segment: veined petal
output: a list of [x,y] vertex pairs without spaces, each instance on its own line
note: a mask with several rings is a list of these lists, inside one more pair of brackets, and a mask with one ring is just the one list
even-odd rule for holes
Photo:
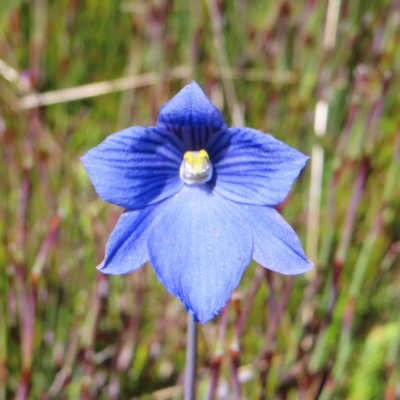
[[139,268],[149,259],[147,243],[148,234],[152,226],[152,222],[160,209],[159,205],[155,204],[139,210],[131,211],[125,211],[121,216],[107,242],[104,261],[98,269],[103,273],[117,275],[128,273]]
[[176,134],[185,144],[188,150],[197,151],[203,149],[206,143],[213,133],[226,128],[226,125],[220,112],[211,102],[204,93],[197,83],[193,81],[182,89],[178,94],[161,107],[157,121],[157,126],[164,128]]
[[150,260],[160,281],[168,291],[180,299],[184,304],[187,310],[194,315],[195,320],[204,323],[214,317],[227,302],[233,290],[238,284],[244,270],[249,263],[252,251],[252,240],[250,228],[242,216],[235,211],[235,205],[217,194],[213,194],[204,187],[185,187],[176,195],[166,200],[162,215],[154,225],[149,235],[148,245],[150,254]]
[[210,183],[217,192],[230,199],[242,203],[273,206],[283,201],[287,196],[292,185],[309,158],[303,154],[271,136],[249,128],[232,128],[216,133],[209,141],[205,147],[213,164],[214,176]]
[[287,275],[294,275],[303,273],[311,269],[313,265],[306,257],[299,239],[294,231],[275,209],[263,206],[244,205],[238,208],[251,226],[253,237],[253,259],[262,266],[271,270]]
[[133,127],[107,137],[101,144],[91,150],[81,158],[84,166],[98,194],[102,199],[111,203],[131,210],[138,209],[166,198],[178,192],[183,185],[179,177],[179,171],[184,151],[183,143],[173,134],[164,130],[153,127],[149,128]]

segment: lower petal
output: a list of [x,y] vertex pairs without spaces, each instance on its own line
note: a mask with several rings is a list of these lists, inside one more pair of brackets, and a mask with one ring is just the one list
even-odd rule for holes
[[275,209],[268,207],[247,205],[239,208],[251,226],[253,235],[253,259],[262,266],[271,270],[287,275],[294,275],[303,273],[311,269],[313,265],[307,258],[297,235],[291,227],[281,216]]
[[160,218],[154,225],[149,235],[148,244],[151,262],[159,279],[168,291],[180,299],[184,304],[187,310],[194,315],[195,320],[205,323],[216,315],[229,299],[232,292],[239,283],[243,272],[250,261],[252,250],[252,241],[251,232],[244,218],[235,211],[235,205],[217,194],[212,194],[203,187],[184,187],[178,194],[165,201],[166,205]]
[[128,273],[141,267],[149,258],[147,244],[148,234],[152,225],[153,218],[158,214],[157,209],[161,205],[154,205],[135,211],[126,211],[122,214],[107,243],[106,248],[105,260],[98,269],[103,273],[117,275]]

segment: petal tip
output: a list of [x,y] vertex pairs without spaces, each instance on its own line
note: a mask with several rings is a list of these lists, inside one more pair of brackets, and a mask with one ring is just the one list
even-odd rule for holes
[[96,267],[97,270],[101,271],[102,267],[103,269],[104,263],[105,260],[104,260],[97,266]]
[[86,153],[80,157],[79,158],[79,159],[83,165],[84,167],[88,160],[88,152]]
[[303,153],[301,153],[302,155],[303,160],[304,164],[305,166],[311,158],[311,157]]
[[133,268],[128,270],[124,269],[120,269],[111,263],[103,261],[100,265],[95,268],[100,272],[104,274],[111,275],[124,275],[129,273],[135,270],[137,268]]
[[315,265],[308,260],[304,260],[306,261],[300,265],[293,266],[282,268],[281,266],[280,268],[272,267],[271,265],[267,266],[262,265],[264,264],[259,263],[260,266],[266,269],[268,269],[286,276],[294,276],[303,274],[313,269],[314,266]]
[[227,127],[220,112],[209,99],[196,81],[193,81],[180,90],[177,94],[161,107],[158,115],[157,122],[158,126],[168,125],[183,126],[207,126],[212,127],[217,130]]
[[306,258],[303,266],[297,270],[292,274],[290,275],[299,275],[307,272],[314,268],[314,263],[313,263],[309,260]]
[[217,310],[213,310],[201,311],[197,312],[189,308],[185,305],[185,309],[186,308],[188,313],[192,315],[195,322],[203,324],[203,325],[207,323],[213,319],[220,314],[221,309]]

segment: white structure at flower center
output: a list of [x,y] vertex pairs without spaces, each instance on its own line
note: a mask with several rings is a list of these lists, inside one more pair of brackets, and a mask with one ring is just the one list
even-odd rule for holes
[[180,169],[180,178],[187,184],[195,184],[204,183],[210,180],[213,172],[213,168],[209,158],[208,154],[204,149],[199,151],[187,151],[184,155],[182,163]]

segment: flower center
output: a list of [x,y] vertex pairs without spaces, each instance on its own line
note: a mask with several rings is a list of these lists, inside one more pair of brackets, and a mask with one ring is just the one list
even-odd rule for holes
[[193,184],[204,183],[210,180],[213,172],[213,168],[209,158],[208,154],[204,149],[199,151],[187,151],[184,155],[182,163],[180,169],[180,178],[187,184]]

